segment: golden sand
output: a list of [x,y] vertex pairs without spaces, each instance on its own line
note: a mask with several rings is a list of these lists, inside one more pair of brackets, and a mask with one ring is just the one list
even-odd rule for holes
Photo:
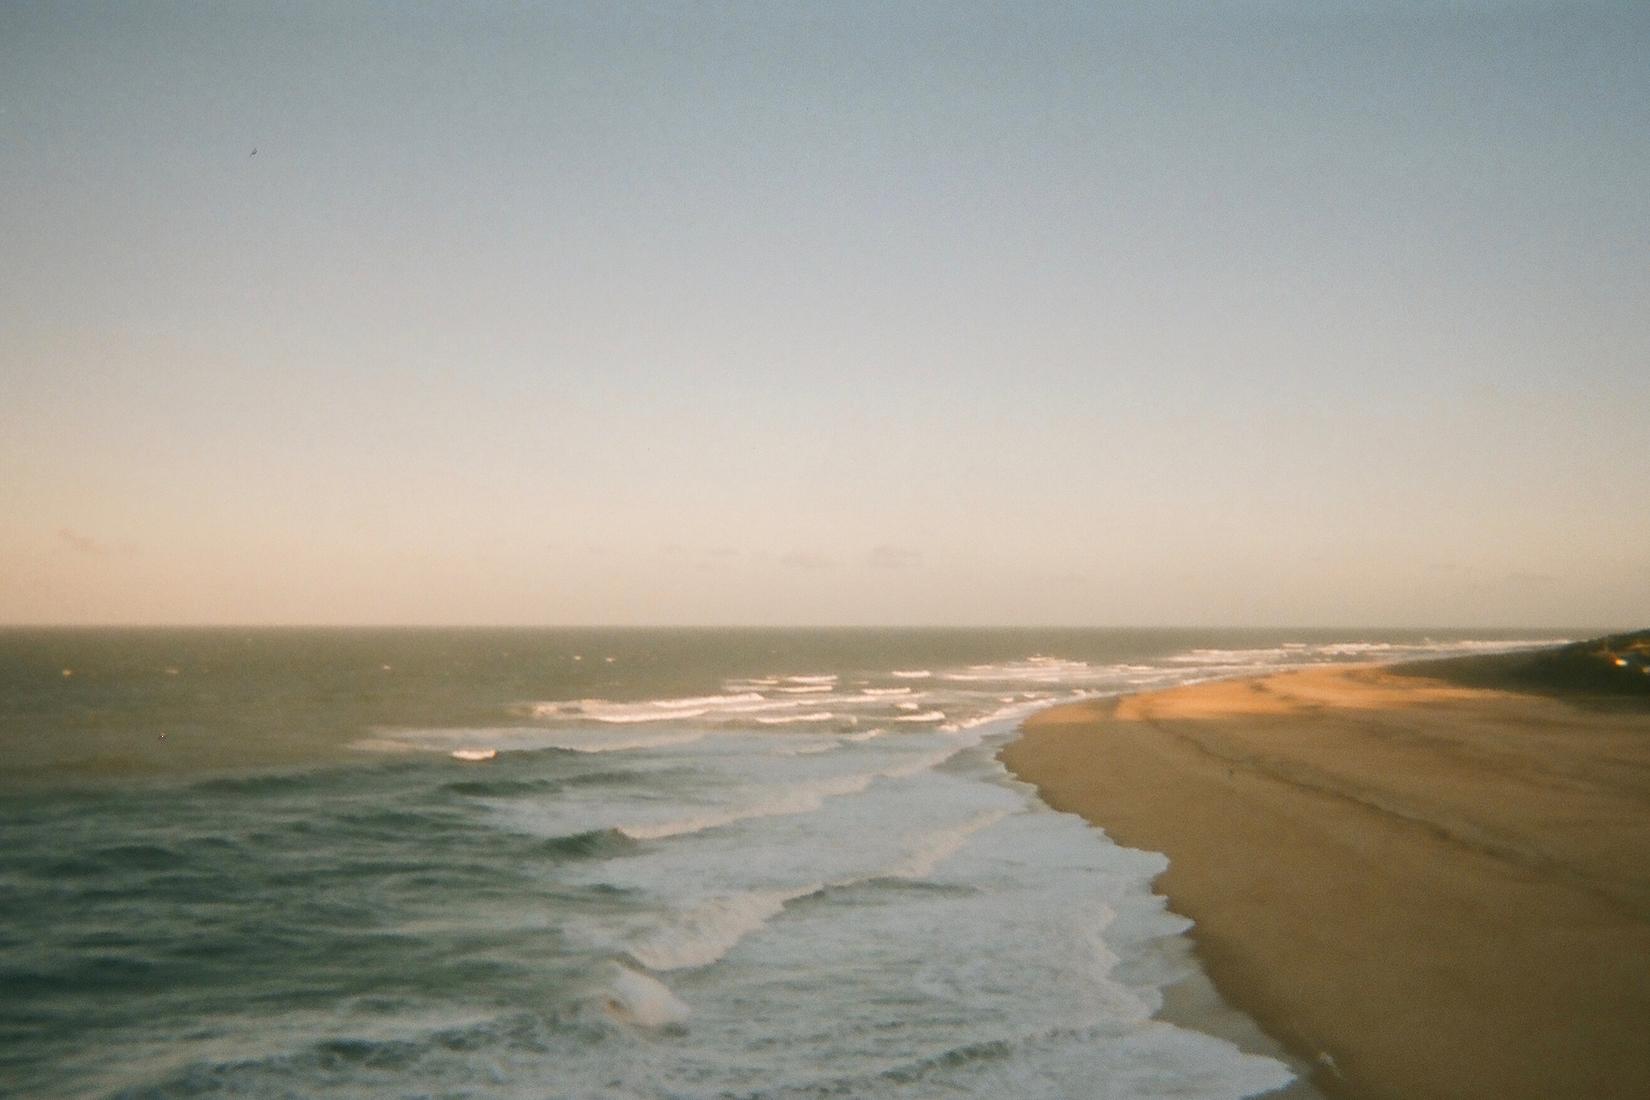
[[1174,908],[1195,920],[1198,951],[1220,991],[1310,1065],[1316,1085],[1333,1096],[1395,1098],[1650,1098],[1650,712],[1593,708],[1559,698],[1474,689],[1370,667],[1303,670],[1060,708],[1033,717],[1002,759],[1058,809],[1077,812],[1124,844],[1168,853],[1172,864],[1157,883]]

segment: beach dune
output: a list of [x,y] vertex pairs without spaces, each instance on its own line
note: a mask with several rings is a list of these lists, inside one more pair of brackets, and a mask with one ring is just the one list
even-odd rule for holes
[[1218,989],[1314,1069],[1314,1084],[1332,1096],[1397,1098],[1650,1097],[1650,709],[1629,699],[1493,688],[1478,664],[1472,686],[1440,678],[1448,669],[1318,668],[1058,708],[1034,716],[1001,758],[1057,809],[1077,812],[1124,844],[1168,853],[1170,866],[1157,882],[1173,908],[1194,919],[1196,947]]

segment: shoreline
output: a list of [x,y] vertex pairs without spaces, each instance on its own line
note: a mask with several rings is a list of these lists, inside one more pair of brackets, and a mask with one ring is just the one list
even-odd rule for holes
[[1122,844],[1166,853],[1171,863],[1154,887],[1193,921],[1193,949],[1220,995],[1311,1070],[1310,1084],[1329,1096],[1361,1098],[1492,1097],[1641,1097],[1650,1091],[1650,827],[1650,710],[1445,681],[1446,669],[1360,665],[1316,667],[1051,708],[1029,717],[999,758],[1054,809],[1077,813]]

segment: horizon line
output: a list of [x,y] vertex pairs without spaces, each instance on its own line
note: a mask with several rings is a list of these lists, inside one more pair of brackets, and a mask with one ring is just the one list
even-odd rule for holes
[[1616,634],[1642,627],[1516,623],[1507,624],[1251,623],[1198,624],[1176,623],[1042,623],[1020,624],[988,623],[867,623],[836,624],[804,623],[553,623],[361,622],[344,623],[304,622],[72,621],[68,622],[0,622],[0,630],[146,629],[197,630],[602,630],[622,631],[633,630],[858,631],[871,630],[1110,630],[1169,631],[1222,630],[1273,631],[1300,630],[1469,631],[1593,631]]

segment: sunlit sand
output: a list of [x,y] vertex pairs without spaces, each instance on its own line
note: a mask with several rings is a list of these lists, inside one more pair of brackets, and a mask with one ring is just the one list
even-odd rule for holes
[[1167,852],[1172,862],[1157,886],[1193,920],[1200,952],[1221,991],[1318,1068],[1316,1083],[1332,1094],[1365,1097],[1643,1097],[1650,1085],[1650,746],[1650,710],[1456,685],[1367,667],[1300,671],[1060,708],[1033,717],[1002,759],[1058,808],[1080,813],[1122,843]]

